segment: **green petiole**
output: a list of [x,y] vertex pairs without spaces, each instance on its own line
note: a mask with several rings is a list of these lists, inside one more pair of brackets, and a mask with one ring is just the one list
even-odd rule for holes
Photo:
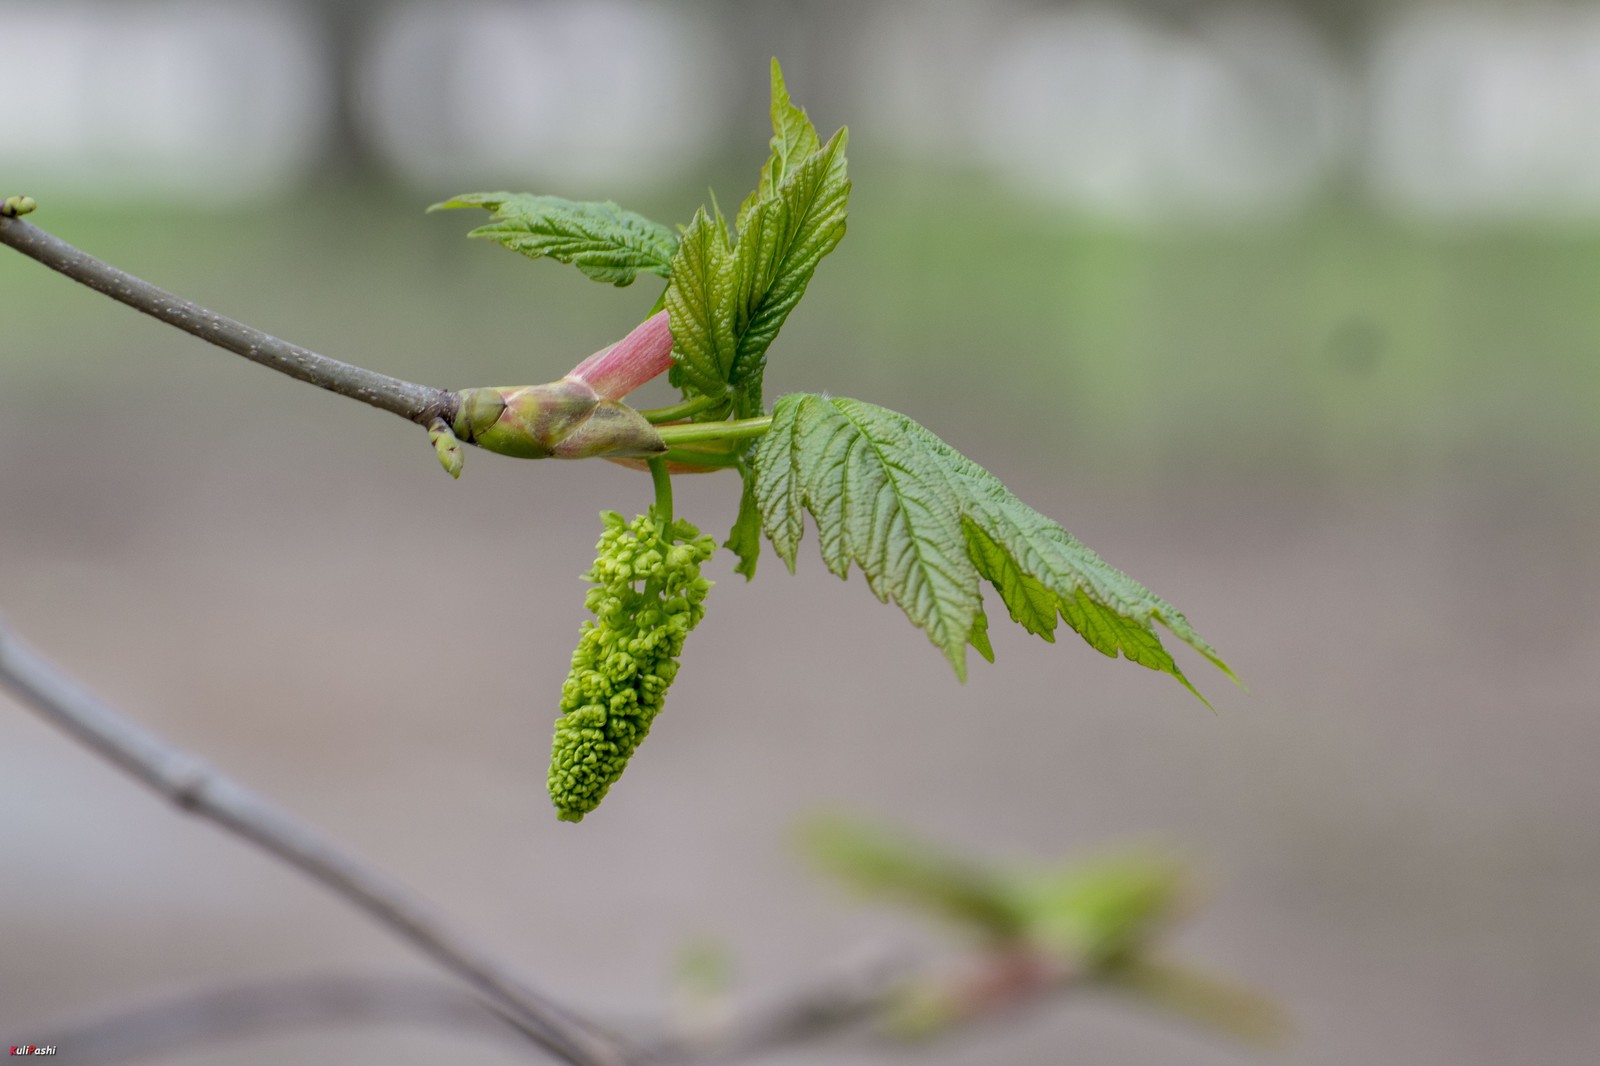
[[709,396],[702,396],[670,406],[639,411],[651,424],[658,424],[679,421],[716,406],[725,400]]
[[740,461],[738,456],[733,454],[702,451],[690,448],[671,448],[659,457],[664,461],[711,469],[730,468],[737,467]]
[[740,440],[764,435],[770,428],[772,421],[771,415],[748,419],[658,426],[657,433],[669,446],[690,443]]
[[673,521],[673,496],[670,475],[664,458],[657,457],[649,459],[647,464],[651,474],[655,493],[654,511],[657,522],[665,529],[670,527]]

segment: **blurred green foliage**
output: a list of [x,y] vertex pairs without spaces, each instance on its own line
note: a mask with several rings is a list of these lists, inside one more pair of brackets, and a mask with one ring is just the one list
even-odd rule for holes
[[[979,180],[906,171],[864,153],[858,162],[851,233],[771,353],[768,395],[820,387],[917,411],[950,440],[953,409],[968,412],[974,425],[1008,420],[1053,452],[1125,477],[1179,464],[1196,475],[1416,476],[1461,451],[1546,462],[1595,453],[1600,425],[1600,231],[1423,228],[1334,203],[1301,218],[1240,224],[1109,225],[1004,195]],[[438,385],[545,381],[641,318],[658,294],[651,280],[619,293],[461,241],[456,220],[423,217],[428,195],[336,189],[301,206],[228,216],[146,211],[89,212],[38,189],[39,223],[101,257],[265,329],[363,364]],[[130,316],[18,256],[2,256],[0,278],[8,297],[0,349],[10,390],[38,380],[116,381],[104,371],[125,359]],[[684,218],[705,195],[702,190],[602,190],[655,217]],[[210,353],[128,368],[129,374],[181,371],[219,356]],[[174,350],[197,343],[173,334],[160,343]]]
[[1005,877],[981,863],[937,848],[930,844],[891,830],[840,817],[819,818],[802,827],[800,842],[807,855],[821,868],[864,895],[905,905],[934,917],[959,930],[996,946],[1018,942],[1026,933],[1026,918],[1010,895]]
[[972,946],[968,963],[955,973],[926,974],[907,981],[887,1006],[887,1024],[901,1036],[924,1037],[1055,990],[1097,987],[1250,1043],[1276,1043],[1287,1033],[1287,1021],[1274,1003],[1242,985],[1170,959],[1161,940],[1195,900],[1187,865],[1162,850],[1128,848],[1051,864],[998,863],[955,852],[903,832],[841,816],[825,816],[802,827],[801,846],[817,865],[860,894],[933,917]]
[[823,817],[804,827],[801,840],[808,855],[822,868],[862,894],[888,900],[935,917],[993,949],[1024,947],[1064,960],[1080,971],[1099,972],[1139,953],[1170,923],[1187,899],[1185,870],[1176,860],[1154,851],[1128,851],[1046,866],[996,864],[951,852],[907,834],[842,817]]

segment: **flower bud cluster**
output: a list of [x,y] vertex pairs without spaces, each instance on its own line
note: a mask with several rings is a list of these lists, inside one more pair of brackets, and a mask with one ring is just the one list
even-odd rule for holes
[[699,575],[701,566],[715,551],[715,541],[684,520],[664,528],[651,512],[628,522],[616,512],[606,512],[595,565],[584,577],[593,583],[584,603],[595,619],[584,622],[560,705],[563,714],[556,722],[548,786],[561,820],[579,821],[599,804],[649,730],[675,674],[685,638],[704,616],[703,601],[712,583]]

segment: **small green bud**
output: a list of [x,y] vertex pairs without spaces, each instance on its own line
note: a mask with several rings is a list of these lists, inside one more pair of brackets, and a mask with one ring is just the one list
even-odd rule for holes
[[616,512],[605,512],[595,563],[585,577],[594,584],[585,601],[596,618],[583,624],[560,704],[563,713],[556,723],[548,785],[559,819],[576,822],[597,807],[648,732],[677,670],[685,638],[704,615],[703,601],[712,583],[699,576],[700,565],[715,552],[715,542],[685,521],[664,528],[651,512],[628,523]]
[[505,402],[501,394],[503,390],[492,388],[467,389],[459,393],[459,408],[452,428],[458,439],[475,444],[481,435],[496,423],[505,409]]
[[434,418],[428,426],[429,438],[444,469],[453,478],[459,478],[463,467],[464,457],[462,448],[450,426],[442,418]]
[[13,195],[5,198],[0,203],[0,216],[9,217],[16,217],[32,213],[37,207],[37,201],[30,196],[22,195]]

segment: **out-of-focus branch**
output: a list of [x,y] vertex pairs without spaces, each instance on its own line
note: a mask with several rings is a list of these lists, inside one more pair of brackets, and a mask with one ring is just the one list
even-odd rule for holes
[[[980,956],[954,971],[933,975],[924,959],[905,949],[875,946],[853,953],[806,983],[736,1009],[718,1010],[709,1022],[663,1025],[635,1024],[640,1062],[655,1066],[753,1062],[795,1046],[818,1043],[866,1029],[889,1030],[903,1038],[922,1037],[1005,1016],[1092,988],[1131,994],[1134,999],[1254,1046],[1277,1047],[1287,1034],[1286,1021],[1276,1007],[1240,987],[1164,961],[1148,960],[1093,979],[1026,953]],[[421,1026],[527,1046],[527,1032],[498,1008],[452,985],[425,979],[366,976],[302,976],[246,983],[168,998],[60,1024],[13,1026],[16,1031],[42,1032],[86,1066],[105,1066],[172,1056],[211,1044],[297,1030],[357,1026]]]
[[844,959],[808,983],[730,1013],[723,1021],[699,1031],[682,1032],[649,1045],[651,1062],[669,1066],[691,1063],[744,1062],[799,1044],[821,1040],[854,1030],[880,1019],[909,980],[921,973],[921,964],[907,950],[878,947]]
[[502,963],[455,931],[434,909],[401,884],[359,860],[309,826],[107,706],[23,642],[0,621],[0,683],[51,722],[187,812],[212,821],[307,874],[462,978],[517,1027],[561,1060],[580,1066],[627,1066],[635,1057],[601,1030],[522,982]]
[[315,976],[255,982],[169,998],[50,1027],[27,1030],[50,1033],[49,1040],[71,1054],[71,1061],[82,1066],[116,1066],[145,1059],[164,1059],[209,1044],[295,1030],[363,1025],[406,1025],[441,1029],[528,1046],[525,1031],[463,988],[438,981],[406,978]]
[[316,386],[390,412],[426,427],[436,417],[452,423],[459,403],[456,393],[406,381],[349,364],[277,338],[214,312],[105,263],[19,217],[0,217],[0,241],[70,278],[150,316],[257,363]]
[[[305,1029],[371,1025],[419,1025],[526,1045],[527,1031],[498,1008],[457,987],[426,979],[363,976],[301,976],[246,983],[171,997],[55,1025],[27,1025],[26,1031],[48,1032],[51,1043],[70,1050],[75,1062],[96,1066],[167,1057],[214,1043]],[[696,1032],[641,1034],[641,1060],[653,1066],[679,1066],[751,1060],[796,1045],[827,1039],[859,1028],[880,1018],[905,983],[920,972],[918,963],[907,951],[875,949],[846,958],[809,982],[733,1012],[717,1024]]]

